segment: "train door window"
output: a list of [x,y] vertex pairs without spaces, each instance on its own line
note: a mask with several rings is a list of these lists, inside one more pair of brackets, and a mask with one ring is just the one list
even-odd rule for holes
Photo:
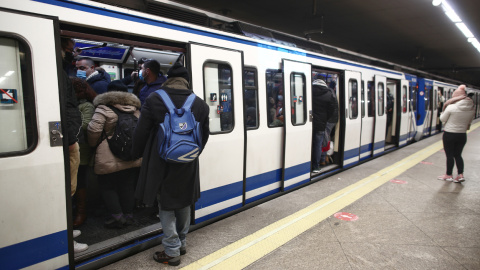
[[304,74],[293,72],[295,73],[291,73],[290,79],[291,89],[291,95],[292,125],[302,125],[306,123],[306,100],[304,99],[306,91],[306,78]]
[[348,84],[349,94],[349,109],[350,107],[349,118],[352,119],[356,119],[358,115],[357,98],[358,100],[358,84],[357,80],[354,79],[350,79]]
[[378,82],[378,116],[383,116],[384,114],[384,85],[381,81],[379,84]]
[[216,108],[210,111],[210,133],[224,133],[232,131],[234,126],[234,120],[233,116],[234,108],[232,85],[232,68],[227,64],[212,62],[206,62],[204,65],[204,82],[205,96],[210,97],[210,101]]
[[417,88],[415,87],[411,87],[411,94],[410,94],[412,105],[412,110],[415,111],[416,111],[417,97]]
[[0,115],[2,122],[0,133],[0,156],[23,155],[33,150],[38,140],[37,136],[35,100],[32,81],[31,54],[27,43],[20,39],[7,37],[0,37],[0,53],[2,60],[0,67]]
[[425,109],[426,111],[430,110],[429,102],[430,96],[430,90],[426,89],[425,90],[424,95]]
[[402,88],[402,112],[405,113],[407,112],[407,87],[405,84]]
[[267,121],[269,127],[274,127],[283,126],[284,122],[283,113],[283,103],[284,95],[283,78],[283,74],[282,70],[274,69],[268,69],[266,72],[266,80],[267,102]]
[[437,109],[437,105],[438,95],[437,90],[434,90],[433,95],[434,93],[434,97],[432,101],[433,105],[433,110],[436,110]]
[[375,113],[375,101],[374,82],[372,81],[368,81],[367,84],[367,105],[368,117],[374,117]]
[[246,122],[247,129],[255,129],[259,127],[258,108],[258,97],[257,70],[253,68],[244,68],[244,91]]
[[361,118],[364,118],[365,116],[365,95],[364,97],[365,93],[364,84],[365,83],[362,79],[361,86]]

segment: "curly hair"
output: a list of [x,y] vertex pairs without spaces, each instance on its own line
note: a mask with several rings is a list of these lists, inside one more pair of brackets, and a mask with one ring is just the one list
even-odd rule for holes
[[94,98],[98,95],[97,94],[85,80],[79,78],[73,77],[71,79],[73,87],[75,91],[77,99],[85,99],[90,102],[93,102]]

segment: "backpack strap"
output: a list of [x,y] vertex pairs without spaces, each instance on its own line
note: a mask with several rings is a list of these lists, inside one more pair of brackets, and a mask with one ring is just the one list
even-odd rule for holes
[[182,108],[186,109],[184,110],[186,111],[190,111],[193,104],[195,100],[196,96],[193,92],[192,94],[189,95],[184,104]]
[[170,114],[174,113],[176,108],[172,101],[171,100],[169,96],[166,92],[165,90],[161,89],[157,90],[156,93],[160,96],[164,103],[167,108],[167,109],[170,113]]
[[190,111],[194,101],[196,97],[197,96],[193,93],[189,95],[181,109],[177,109],[171,100],[171,99],[165,90],[161,89],[156,91],[156,93],[160,96],[168,110],[171,114],[173,113],[182,114],[186,111]]

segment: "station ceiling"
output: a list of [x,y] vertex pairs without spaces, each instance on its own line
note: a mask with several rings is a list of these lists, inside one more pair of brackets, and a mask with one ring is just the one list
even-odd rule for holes
[[[467,39],[445,14],[440,6],[432,6],[432,0],[304,0],[295,1],[287,0],[264,1],[254,0],[233,1],[213,0],[178,0],[172,1],[158,0],[165,3],[174,2],[263,27],[319,42],[401,65],[436,74],[475,86],[480,86],[480,52],[469,43]],[[480,0],[449,0],[448,2],[471,31],[480,41]],[[124,6],[130,5],[137,10],[147,7],[139,4],[139,0],[121,0]]]

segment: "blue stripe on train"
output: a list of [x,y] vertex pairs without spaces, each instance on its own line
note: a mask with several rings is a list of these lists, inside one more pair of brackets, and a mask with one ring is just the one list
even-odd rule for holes
[[277,51],[286,52],[292,54],[305,56],[311,58],[319,59],[342,64],[359,67],[371,70],[376,70],[397,75],[403,74],[396,72],[349,62],[337,59],[333,59],[317,55],[309,54],[301,51],[279,47],[272,45],[242,39],[211,32],[173,24],[139,16],[106,9],[85,4],[68,1],[50,0],[32,0],[34,1],[63,7],[87,12],[95,14],[137,22],[158,26],[169,29],[210,37],[242,44],[264,48]]
[[19,269],[34,265],[68,253],[68,239],[67,230],[61,231],[33,239],[5,247],[0,248],[0,269]]

